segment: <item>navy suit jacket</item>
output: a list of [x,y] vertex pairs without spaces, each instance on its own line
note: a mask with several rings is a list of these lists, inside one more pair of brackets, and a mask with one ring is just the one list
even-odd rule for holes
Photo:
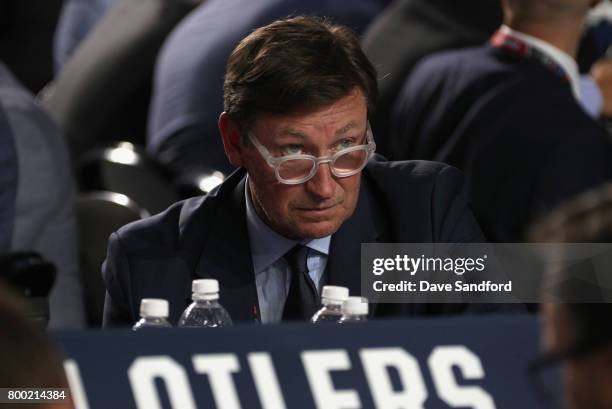
[[393,114],[392,131],[389,140],[393,160],[424,159],[445,162],[464,171],[475,215],[489,241],[512,242],[524,240],[526,228],[533,220],[568,198],[612,179],[612,152],[606,131],[590,118],[578,104],[567,82],[537,61],[524,58],[486,44],[480,47],[437,54],[427,59],[417,67],[404,86]]
[[223,108],[223,81],[229,56],[236,45],[254,29],[291,15],[310,15],[325,16],[360,33],[373,17],[377,15],[390,0],[353,0],[349,1],[323,0],[207,0],[179,24],[166,41],[157,62],[149,118],[147,149],[164,162],[184,173],[212,168],[230,173],[233,169],[227,160],[218,133],[217,120]]
[[[176,324],[181,313],[190,302],[192,279],[215,278],[219,280],[221,301],[235,321],[252,321],[256,319],[257,293],[247,231],[244,188],[245,172],[241,169],[229,177],[221,186],[206,197],[193,198],[176,204],[163,213],[128,225],[111,235],[107,259],[103,266],[103,275],[107,288],[104,316],[104,326],[131,324],[137,320],[140,300],[149,297],[166,298],[170,304],[170,320]],[[462,174],[454,168],[438,163],[419,161],[390,163],[372,160],[363,173],[358,202],[354,213],[332,237],[326,273],[326,283],[345,286],[354,294],[360,294],[360,258],[354,255],[360,254],[360,243],[389,242],[482,242],[482,234],[472,214],[465,194]],[[466,306],[446,304],[380,304],[371,309],[374,316],[409,316],[461,312]]]

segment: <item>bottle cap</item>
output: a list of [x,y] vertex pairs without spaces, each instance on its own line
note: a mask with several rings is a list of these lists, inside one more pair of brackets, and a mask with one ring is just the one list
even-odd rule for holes
[[347,287],[335,286],[328,285],[323,287],[321,296],[324,302],[328,302],[332,304],[338,305],[342,305],[343,301],[347,299],[349,295],[349,291]]
[[192,281],[193,299],[208,300],[213,300],[219,298],[219,285],[218,280],[214,279],[200,279]]
[[146,298],[141,300],[140,309],[140,316],[150,318],[167,318],[169,314],[169,304],[167,300],[163,299]]
[[342,311],[343,315],[368,315],[368,302],[366,298],[355,296],[352,297],[349,297],[343,302],[342,307]]

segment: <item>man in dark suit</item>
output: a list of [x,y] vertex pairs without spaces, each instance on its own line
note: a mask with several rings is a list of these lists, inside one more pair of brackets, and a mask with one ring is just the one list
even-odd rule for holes
[[[346,285],[353,294],[360,294],[360,244],[374,242],[477,242],[483,239],[463,193],[462,175],[456,170],[443,164],[424,162],[388,163],[374,156],[375,144],[368,123],[368,113],[373,111],[377,90],[376,73],[361,49],[357,38],[349,29],[306,16],[275,22],[253,32],[238,45],[230,57],[225,82],[225,109],[218,121],[225,151],[232,165],[240,168],[208,196],[186,200],[151,218],[128,225],[112,235],[103,273],[108,291],[104,315],[104,326],[134,323],[142,297],[166,298],[170,303],[170,320],[175,322],[189,301],[191,280],[208,276],[219,280],[221,301],[235,321],[259,320],[265,323],[310,318],[316,309],[318,293],[324,284]],[[420,315],[459,312],[463,306],[423,304],[382,304],[372,307],[374,316]]]
[[514,242],[524,240],[524,230],[530,221],[564,199],[612,178],[612,153],[606,132],[590,118],[577,102],[580,92],[577,66],[574,59],[587,13],[598,1],[588,0],[503,0],[505,25],[496,33],[489,44],[476,48],[443,53],[430,57],[417,67],[403,88],[393,116],[391,140],[393,159],[428,159],[446,162],[463,170],[466,174],[476,217],[489,241]]

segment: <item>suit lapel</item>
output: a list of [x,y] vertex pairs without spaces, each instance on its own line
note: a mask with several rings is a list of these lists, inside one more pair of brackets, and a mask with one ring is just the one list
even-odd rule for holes
[[348,287],[351,295],[361,294],[361,262],[360,258],[361,250],[361,243],[371,243],[379,241],[381,234],[379,226],[385,226],[376,223],[377,213],[373,205],[369,188],[366,182],[366,178],[362,178],[362,182],[357,205],[353,214],[332,237],[330,248],[330,253],[326,270],[327,282],[332,285],[338,285]]
[[202,242],[203,249],[194,273],[199,277],[218,279],[220,287],[220,302],[228,311],[235,321],[255,320],[258,309],[256,288],[246,224],[245,185],[244,172],[235,172],[226,183],[226,189],[221,189],[218,193],[219,198],[211,214],[206,217],[208,231]]

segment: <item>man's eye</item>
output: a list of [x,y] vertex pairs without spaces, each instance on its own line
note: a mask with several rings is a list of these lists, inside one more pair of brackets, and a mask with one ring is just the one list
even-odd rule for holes
[[355,146],[355,140],[350,138],[345,138],[347,139],[343,139],[338,142],[338,148],[340,149],[344,149],[349,148],[353,146]]
[[282,146],[281,152],[282,150],[283,155],[295,155],[302,154],[302,145],[293,144],[291,145],[287,145],[283,147]]

